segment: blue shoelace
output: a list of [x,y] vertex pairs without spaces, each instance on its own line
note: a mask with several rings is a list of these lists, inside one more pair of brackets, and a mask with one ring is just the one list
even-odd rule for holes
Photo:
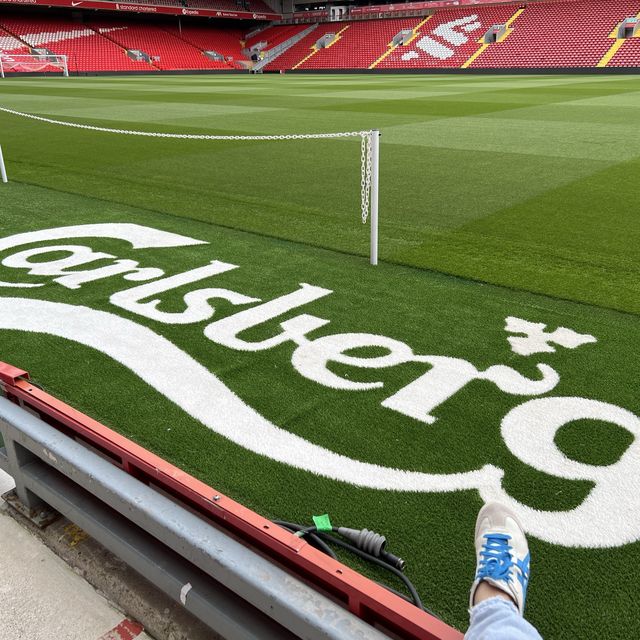
[[505,534],[491,533],[485,536],[486,541],[480,554],[481,558],[478,571],[476,578],[480,579],[489,578],[496,580],[510,581],[513,564],[511,553],[511,546],[508,544],[511,537]]

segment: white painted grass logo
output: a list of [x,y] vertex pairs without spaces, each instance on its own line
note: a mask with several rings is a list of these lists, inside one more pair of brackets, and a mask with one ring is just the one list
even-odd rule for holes
[[[44,333],[61,337],[97,349],[125,366],[210,429],[249,450],[272,459],[329,478],[372,489],[420,492],[450,492],[476,489],[484,500],[500,499],[516,510],[528,532],[551,543],[594,548],[617,546],[640,540],[640,419],[622,407],[588,398],[541,396],[552,391],[561,379],[556,369],[538,362],[539,379],[528,379],[513,368],[499,363],[483,370],[460,358],[415,353],[409,345],[385,336],[367,333],[341,333],[312,338],[311,333],[330,324],[330,320],[302,312],[281,323],[278,334],[254,343],[239,337],[243,332],[330,295],[333,291],[307,283],[296,284],[291,292],[266,302],[226,288],[195,286],[200,281],[238,267],[215,259],[200,267],[168,277],[156,267],[142,267],[136,261],[93,250],[84,244],[68,244],[71,239],[97,237],[127,240],[134,249],[190,246],[206,242],[134,224],[91,224],[56,228],[19,234],[0,239],[0,251],[17,250],[4,258],[1,265],[47,279],[71,290],[117,275],[139,284],[113,294],[109,301],[114,307],[160,323],[178,325],[209,321],[216,315],[211,300],[225,300],[241,309],[227,317],[207,323],[203,334],[214,343],[236,351],[259,352],[290,342],[294,347],[291,364],[300,375],[327,387],[356,393],[384,386],[383,382],[359,382],[344,378],[328,369],[331,362],[375,370],[414,361],[431,365],[427,372],[381,402],[382,406],[428,425],[436,422],[435,409],[477,379],[524,400],[501,420],[501,434],[509,450],[525,464],[556,477],[593,482],[594,487],[580,505],[568,511],[538,511],[513,499],[502,486],[503,470],[491,464],[465,473],[433,474],[381,466],[349,458],[312,443],[273,424],[249,406],[212,373],[165,338],[150,329],[118,315],[82,306],[16,297],[0,297],[0,328]],[[616,463],[603,467],[576,462],[562,453],[553,441],[561,426],[580,419],[598,420],[620,426],[634,435],[634,441]],[[596,343],[597,338],[562,327],[549,331],[545,324],[508,316],[504,329],[513,353],[523,357]],[[184,297],[184,311],[171,313],[159,310],[161,295],[183,285],[194,285]],[[356,347],[381,347],[386,355],[365,358],[347,354]],[[45,282],[0,282],[0,288],[38,288]],[[112,261],[106,266],[77,270],[106,259]],[[22,246],[44,242],[48,245],[26,249]]]

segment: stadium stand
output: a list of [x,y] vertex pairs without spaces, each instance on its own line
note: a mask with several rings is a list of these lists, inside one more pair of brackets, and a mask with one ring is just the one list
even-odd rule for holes
[[[58,55],[67,55],[69,72],[122,71],[152,71],[156,69],[144,61],[135,61],[128,57],[124,49],[85,25],[69,20],[46,18],[11,17],[0,19],[0,26],[7,32],[18,38],[31,47],[45,48]],[[21,48],[21,52],[27,52],[28,48]],[[19,53],[15,49],[10,53]]]
[[[385,51],[388,45],[396,34],[402,30],[407,29],[411,30],[419,24],[420,18],[406,18],[400,19],[370,20],[350,23],[335,42],[328,47],[320,50],[300,65],[298,69],[342,69],[346,68],[363,69],[370,67]],[[342,26],[340,22],[336,29],[340,30]]]
[[278,70],[295,68],[306,58],[307,58],[315,52],[315,44],[321,37],[329,33],[334,33],[345,27],[343,23],[321,23],[310,33],[289,49],[279,56],[265,67],[266,70]]
[[625,40],[620,48],[614,54],[606,66],[611,67],[636,67],[640,66],[640,39],[633,37],[635,38]]
[[[31,48],[13,35],[0,28],[0,53],[3,54],[2,68],[3,72],[19,72],[29,68],[34,71],[34,67],[30,67],[22,56],[29,55]],[[35,66],[36,71],[47,73],[52,72],[60,73],[60,68],[52,65],[44,64],[44,60]],[[33,62],[37,61],[34,57]]]
[[118,45],[127,49],[139,50],[151,57],[152,64],[161,70],[184,70],[229,69],[229,65],[222,61],[209,60],[203,52],[195,46],[158,26],[122,21],[95,20],[91,25],[95,30]]
[[169,26],[164,27],[167,32],[202,51],[213,51],[222,55],[227,59],[227,63],[220,63],[218,68],[242,68],[238,61],[246,61],[246,57],[242,53],[244,28],[220,28],[209,26],[189,24],[181,27]]
[[[583,1],[546,3],[529,3],[524,11],[513,23],[513,32],[503,41],[490,46],[472,63],[471,68],[534,68],[557,67],[595,67],[611,47],[613,40],[609,37],[614,28],[625,18],[636,15],[640,9],[639,0],[589,0]],[[640,57],[636,55],[628,60],[631,66],[639,66]]]
[[250,38],[246,40],[245,46],[249,48],[261,42],[267,43],[263,50],[267,51],[293,37],[309,26],[308,24],[300,24],[296,25],[274,26],[268,27]]
[[24,43],[8,32],[1,28],[0,29],[0,52],[7,53],[12,53],[18,55],[30,52],[29,51],[29,47]]
[[450,9],[439,11],[421,24],[415,38],[405,45],[398,46],[375,66],[380,69],[389,68],[459,68],[482,46],[478,41],[492,25],[507,22],[518,9],[513,5],[499,5],[490,7],[476,7],[460,9]]
[[[640,14],[640,0],[556,0],[552,1],[436,9],[430,16],[315,23],[311,33],[266,65],[265,70],[377,69],[494,68],[551,68],[640,67],[640,35],[618,40],[618,27],[624,20]],[[239,23],[184,21],[179,27],[176,20],[136,19],[121,17],[111,20],[88,14],[85,22],[35,13],[31,15],[22,13],[0,18],[0,50],[10,53],[27,53],[29,47],[43,47],[58,55],[67,55],[70,72],[185,70],[230,70],[251,67],[246,48],[264,42],[266,52],[308,28],[310,24],[268,26],[245,40],[244,33],[252,26]],[[227,3],[237,7],[238,0],[184,0],[184,3]],[[126,54],[130,49],[142,51],[150,60],[135,61]],[[484,43],[484,36],[495,26],[498,42]],[[337,34],[334,40],[326,39],[322,48],[315,44],[330,34]],[[204,51],[218,53],[222,58],[213,60]],[[168,4],[182,0],[160,0]]]

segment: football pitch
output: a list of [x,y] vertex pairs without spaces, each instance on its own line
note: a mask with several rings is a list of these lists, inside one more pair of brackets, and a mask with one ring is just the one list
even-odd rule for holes
[[357,140],[214,141],[137,137],[61,127],[0,112],[0,137],[10,181],[0,187],[0,359],[28,370],[47,390],[267,517],[302,523],[328,512],[334,524],[375,529],[387,537],[390,550],[407,561],[407,572],[426,604],[451,625],[466,629],[468,591],[474,570],[473,525],[482,501],[499,498],[517,510],[529,535],[533,567],[526,614],[545,638],[631,638],[640,636],[637,571],[640,564],[640,346],[639,211],[636,188],[640,167],[640,79],[633,76],[310,76],[11,78],[0,82],[0,106],[59,120],[125,130],[232,135],[313,133],[381,129],[380,266],[368,265],[368,229],[360,220],[360,146]]

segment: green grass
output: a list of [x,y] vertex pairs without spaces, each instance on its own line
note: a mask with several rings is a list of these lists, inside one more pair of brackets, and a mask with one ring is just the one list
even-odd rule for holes
[[[117,240],[89,240],[80,243],[175,274],[216,259],[241,266],[210,281],[265,301],[290,292],[304,281],[335,292],[299,311],[331,320],[312,336],[352,332],[381,334],[406,342],[417,353],[462,358],[483,369],[500,362],[534,379],[539,361],[556,368],[562,380],[550,395],[598,399],[640,414],[635,378],[640,367],[640,306],[637,250],[640,234],[634,188],[639,162],[640,80],[633,77],[446,77],[267,76],[246,78],[196,77],[6,80],[0,86],[0,106],[109,127],[227,134],[335,131],[379,127],[383,132],[381,178],[381,265],[375,269],[367,265],[368,231],[359,223],[359,149],[356,141],[233,143],[138,139],[55,127],[0,114],[1,140],[12,182],[0,186],[0,236],[36,229],[90,222],[134,222],[206,240],[209,244],[177,249],[131,250]],[[0,358],[26,368],[54,393],[267,516],[300,521],[327,510],[335,523],[379,529],[389,538],[391,550],[409,560],[409,572],[429,606],[458,628],[466,628],[468,587],[473,571],[472,529],[481,500],[476,490],[447,493],[383,492],[325,479],[249,452],[209,430],[125,368],[99,352],[47,335],[0,329]],[[160,333],[219,377],[248,404],[278,426],[338,453],[376,464],[431,473],[464,472],[492,464],[505,470],[504,487],[514,498],[541,511],[572,510],[588,495],[593,483],[549,476],[523,463],[507,448],[499,429],[503,416],[528,398],[509,395],[477,380],[437,408],[432,426],[383,408],[379,403],[427,371],[427,364],[411,363],[374,371],[333,364],[330,370],[357,381],[384,381],[384,388],[361,392],[331,390],[301,376],[291,367],[291,345],[257,353],[237,352],[212,343],[202,335],[206,322],[177,326],[165,325],[119,310],[108,302],[110,294],[133,285],[113,277],[72,291],[51,283],[40,289],[6,289],[1,295],[39,298],[114,312]],[[640,542],[608,549],[566,548],[531,537],[534,574],[526,613],[546,638],[638,637],[640,621],[635,601]],[[556,444],[567,457],[591,465],[613,465],[634,440],[627,430],[592,420],[571,422],[556,433]],[[503,328],[507,315],[596,335],[598,344],[522,358],[511,351]],[[185,287],[161,296],[163,310],[182,310]],[[277,333],[280,318],[242,337],[254,341]],[[0,281],[21,281],[30,276],[0,265]],[[225,317],[237,310],[221,302],[216,313]]]
[[[636,127],[640,82],[634,77],[373,77],[269,76],[231,79],[191,78],[10,80],[2,85],[1,102],[16,109],[109,126],[150,130],[237,134],[333,131],[379,127],[383,132],[381,168],[381,258],[387,260],[627,311],[640,312],[636,251],[640,236],[631,190],[639,170],[640,133]],[[358,151],[356,141],[229,143],[134,139],[48,127],[0,114],[4,145],[15,179],[288,239],[361,254],[367,251],[366,235],[358,224]]]

